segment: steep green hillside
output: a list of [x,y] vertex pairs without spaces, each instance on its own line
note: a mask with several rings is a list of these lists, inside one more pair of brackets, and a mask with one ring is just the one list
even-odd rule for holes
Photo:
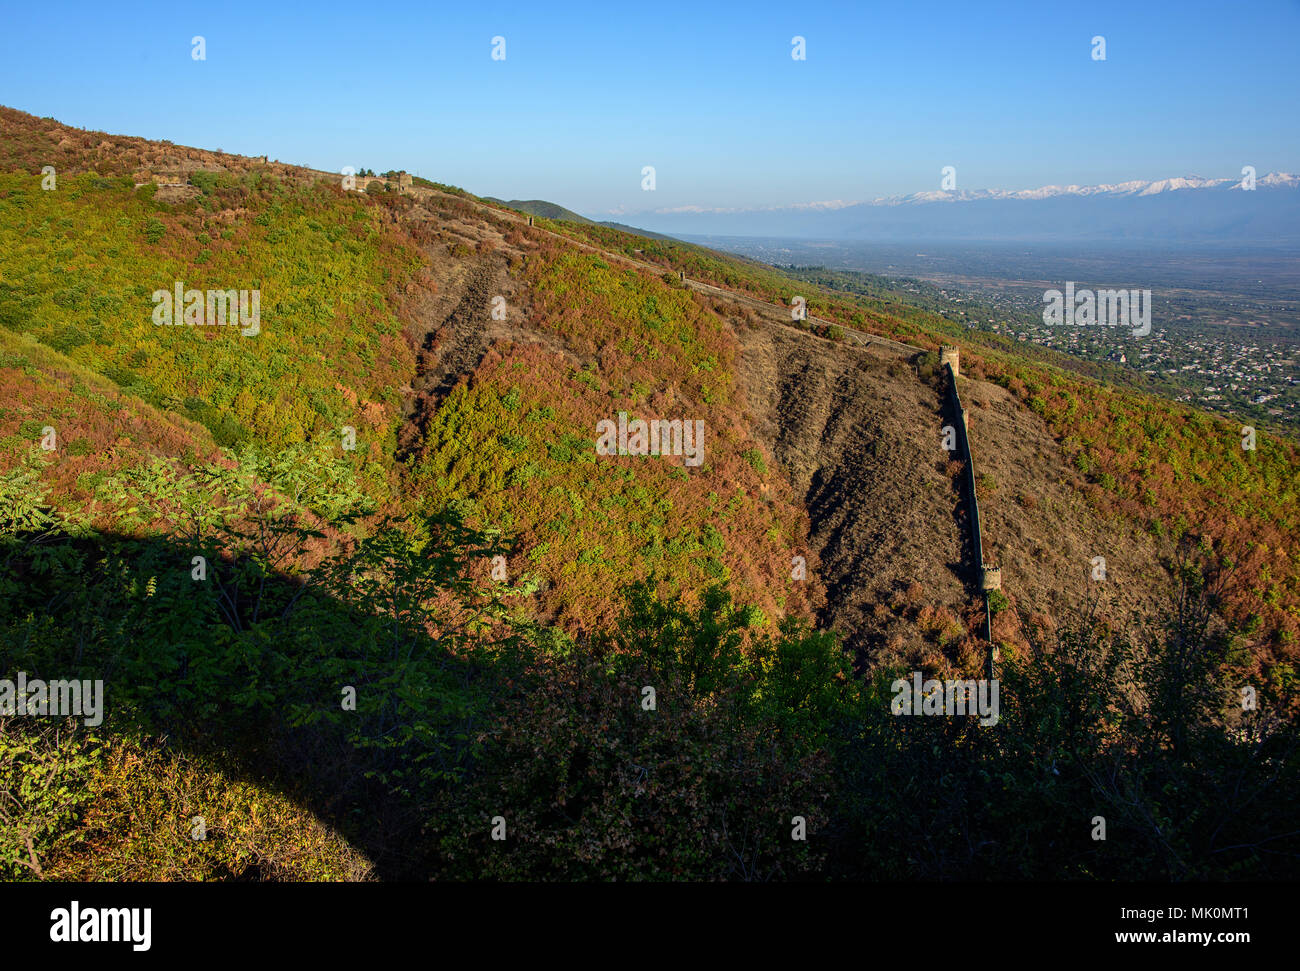
[[[806,520],[746,429],[735,391],[736,343],[724,321],[672,285],[542,239],[528,257],[522,281],[531,297],[529,328],[560,340],[572,357],[520,342],[488,354],[468,382],[452,392],[425,430],[425,444],[412,470],[411,487],[427,508],[453,503],[479,521],[508,531],[518,542],[517,569],[536,574],[552,586],[544,596],[550,612],[589,630],[610,623],[619,607],[610,594],[632,581],[653,580],[668,594],[690,596],[710,583],[724,582],[771,614],[793,612],[806,616],[812,591],[789,578],[792,555],[803,548]],[[699,423],[698,456],[599,456],[593,448],[598,421],[617,421],[621,411],[629,423],[638,419]]]
[[158,409],[119,389],[113,382],[28,336],[0,329],[0,385],[5,389],[0,412],[0,463],[5,469],[27,468],[32,476],[45,479],[54,492],[75,506],[92,498],[98,486],[111,474],[161,456],[193,458],[213,453],[215,446],[207,429],[178,415]]
[[[898,297],[817,290],[770,267],[588,223],[523,220],[435,182],[350,193],[327,173],[65,127],[4,109],[0,150],[0,677],[104,680],[102,721],[0,714],[0,877],[7,879],[718,879],[1294,877],[1300,857],[1290,799],[1297,783],[1293,623],[1296,617],[1294,451],[1268,438],[1247,458],[1203,415],[1162,415],[1147,401],[976,341]],[[970,374],[1004,384],[986,419],[1042,431],[1036,451],[1070,456],[1080,478],[1057,488],[1091,496],[1096,511],[1173,533],[1183,516],[1207,542],[1182,541],[1160,594],[1172,613],[1126,629],[1020,607],[1012,584],[996,629],[1004,650],[997,726],[966,718],[898,718],[894,680],[912,670],[871,642],[852,654],[813,622],[829,596],[935,641],[924,674],[971,674],[986,662],[961,562],[927,563],[950,602],[925,604],[917,583],[892,575],[873,606],[860,594],[891,565],[851,526],[814,538],[811,523],[869,511],[902,539],[923,534],[930,561],[960,546],[930,357],[877,359],[791,326],[782,305],[801,294],[822,319],[934,347],[958,339]],[[260,330],[154,324],[152,294],[178,280],[187,287],[260,290]],[[634,419],[703,422],[702,452],[664,456],[597,454],[598,422]],[[770,317],[680,285],[673,270],[774,304]],[[768,366],[799,369],[756,384],[759,328],[782,328]],[[788,440],[814,404],[834,455]],[[886,474],[904,459],[937,465],[920,492]],[[1111,820],[1108,842],[1086,840],[1087,820],[1100,810]],[[871,395],[880,388],[898,397],[874,425]],[[1035,519],[1038,543],[1056,542],[1051,512]],[[814,540],[843,572],[828,580]],[[1256,710],[1238,703],[1245,682],[1258,692]],[[42,188],[43,165],[59,170],[57,188]],[[816,384],[834,354],[835,382]],[[847,467],[872,475],[832,483]]]
[[[93,175],[65,176],[56,192],[42,191],[39,181],[20,173],[5,173],[0,182],[0,326],[26,334],[108,378],[129,393],[207,426],[220,445],[256,440],[277,447],[357,426],[377,461],[391,447],[401,410],[396,388],[409,379],[414,360],[384,294],[409,279],[418,264],[414,250],[379,230],[382,209],[318,184],[296,185],[268,178],[212,176],[195,200],[174,204],[158,203],[155,186],[133,188],[129,179],[103,179]],[[257,290],[260,295],[259,332],[246,337],[237,326],[159,326],[151,293],[173,290],[179,280],[186,290]]]

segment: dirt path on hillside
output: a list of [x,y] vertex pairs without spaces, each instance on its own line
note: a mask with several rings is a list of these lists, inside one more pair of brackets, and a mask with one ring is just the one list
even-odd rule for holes
[[[906,356],[924,352],[922,348],[856,329],[844,324],[809,316],[806,323],[828,327],[837,326],[843,331],[845,341],[871,347],[875,352]],[[672,272],[669,268],[604,249],[580,239],[551,231],[534,225],[532,230],[560,241],[567,245],[599,255],[603,259],[623,264],[657,275]],[[777,312],[783,319],[778,322],[788,325],[788,307],[766,303],[750,296],[696,280],[685,279],[685,286],[705,295],[716,295],[737,304],[766,313]],[[526,225],[529,217],[514,211],[500,208],[472,200],[464,200],[498,218]],[[419,187],[405,190],[429,205],[435,205],[438,199],[456,199],[460,198],[436,191]]]
[[[498,227],[473,215],[441,213],[438,200],[455,198],[423,190],[426,202],[406,215],[413,224],[437,228],[421,245],[432,287],[420,288],[409,309],[408,339],[417,350],[417,374],[404,390],[403,424],[398,437],[398,458],[406,458],[420,447],[428,420],[461,379],[473,373],[494,344],[503,341],[542,345],[554,352],[572,358],[572,354],[559,339],[528,329],[529,298],[510,266],[521,261],[525,251],[506,242]],[[449,248],[464,243],[474,250],[473,256],[452,256]],[[504,319],[493,319],[493,306],[496,297],[504,298]]]
[[829,600],[819,620],[840,632],[860,659],[875,660],[900,652],[896,637],[910,635],[896,613],[876,608],[900,597],[961,606],[968,597],[962,565],[963,538],[955,518],[959,501],[941,448],[939,400],[933,388],[918,381],[910,365],[883,360],[854,347],[763,324],[740,328],[740,378],[754,421],[755,434],[775,458],[805,501],[811,520],[810,542],[820,559]]

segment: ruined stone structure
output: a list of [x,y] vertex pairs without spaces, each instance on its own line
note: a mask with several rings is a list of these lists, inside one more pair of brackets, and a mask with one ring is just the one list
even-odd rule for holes
[[1001,590],[1001,568],[990,564],[984,564],[981,573],[981,587],[985,593]]
[[959,352],[958,348],[948,345],[942,345],[940,351],[940,366],[941,370],[945,365],[950,365],[954,376],[960,376],[959,363]]

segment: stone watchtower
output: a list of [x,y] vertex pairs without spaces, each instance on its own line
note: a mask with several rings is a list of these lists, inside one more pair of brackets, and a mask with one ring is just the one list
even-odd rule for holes
[[954,377],[960,376],[959,363],[959,351],[957,347],[948,345],[942,345],[940,351],[940,367],[950,364]]
[[983,592],[999,591],[1001,588],[1001,567],[985,564],[981,570],[981,586]]

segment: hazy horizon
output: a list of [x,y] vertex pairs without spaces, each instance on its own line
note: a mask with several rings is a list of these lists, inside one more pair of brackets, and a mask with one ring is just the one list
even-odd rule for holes
[[[904,11],[859,9],[852,5],[791,8],[770,3],[710,10],[681,4],[605,12],[596,20],[579,11],[541,11],[525,5],[473,10],[390,3],[370,17],[352,5],[313,4],[311,18],[239,1],[212,12],[146,3],[130,21],[102,18],[90,4],[73,3],[57,33],[38,9],[13,9],[0,42],[0,102],[81,127],[274,158],[328,170],[400,168],[483,195],[549,199],[596,218],[623,218],[643,210],[688,206],[760,208],[867,199],[940,189],[943,168],[952,166],[957,189],[1020,189],[1053,184],[1097,184],[1188,175],[1236,177],[1245,164],[1265,172],[1300,171],[1300,132],[1290,123],[1300,71],[1292,52],[1300,11],[1296,4],[1257,4],[1223,17],[1217,5],[1160,3],[1138,11],[1118,2],[1080,12],[1003,4],[972,9],[951,2],[927,8],[923,21]],[[643,190],[645,167],[655,168],[655,191]],[[195,37],[203,37],[203,60],[192,58]],[[1097,37],[1105,38],[1105,60],[1095,59]],[[923,47],[898,42],[920,31]],[[112,52],[113,70],[105,74],[102,50]],[[799,37],[806,60],[792,58]]]

